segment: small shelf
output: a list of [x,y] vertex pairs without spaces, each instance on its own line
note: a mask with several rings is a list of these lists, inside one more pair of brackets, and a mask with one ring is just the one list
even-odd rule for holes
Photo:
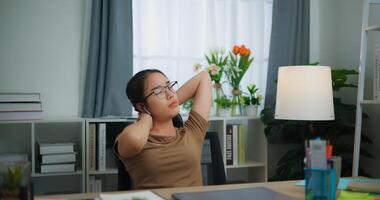
[[227,170],[228,169],[233,168],[241,168],[256,167],[263,167],[266,165],[262,162],[253,161],[249,161],[245,164],[233,165],[226,165]]
[[375,105],[380,104],[380,100],[363,100],[359,102],[361,103],[359,104],[366,105],[371,105],[369,104]]
[[35,173],[30,176],[34,177],[44,177],[57,176],[61,176],[76,175],[82,175],[83,171],[82,173],[82,170],[78,170],[74,172],[61,172],[57,173],[59,172],[55,173]]
[[89,171],[89,174],[91,175],[95,175],[110,174],[117,174],[118,172],[118,170],[116,169],[109,168],[104,171]]
[[378,25],[374,26],[370,26],[366,28],[365,27],[365,31],[380,31],[380,26],[376,26]]

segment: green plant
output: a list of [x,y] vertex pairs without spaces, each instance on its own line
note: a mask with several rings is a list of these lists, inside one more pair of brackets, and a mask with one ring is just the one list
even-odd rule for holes
[[190,110],[193,104],[193,98],[192,98],[190,99],[189,99],[185,102],[182,104],[182,108],[188,111]]
[[248,93],[249,91],[249,96],[246,96],[242,95],[242,103],[247,106],[252,105],[260,105],[260,103],[263,99],[263,97],[259,94],[255,93],[259,90],[258,89],[255,84],[249,84],[247,87]]
[[4,183],[7,188],[13,189],[19,187],[21,183],[23,172],[23,167],[24,166],[15,164],[16,165],[11,165],[9,166],[6,174],[5,175],[4,179]]
[[215,102],[219,105],[220,105],[221,108],[229,108],[234,104],[236,104],[236,102],[234,102],[225,96],[222,96],[222,97],[215,99]]
[[[316,121],[310,122],[306,121],[286,120],[275,120],[274,115],[275,111],[274,107],[265,108],[261,113],[261,119],[266,126],[264,132],[267,138],[268,143],[275,144],[291,144],[295,147],[285,153],[277,163],[277,168],[275,174],[270,180],[286,180],[303,179],[304,140],[314,138],[318,136],[329,140],[334,147],[334,155],[342,156],[342,176],[352,176],[352,154],[353,150],[355,126],[356,106],[343,103],[339,97],[334,97],[334,106],[335,120],[329,121]],[[355,88],[356,85],[346,83],[349,75],[354,75],[359,74],[354,70],[336,69],[332,71],[332,83],[334,91],[338,91],[343,87]],[[361,149],[360,155],[369,158],[374,158],[372,154],[365,149]],[[362,134],[361,143],[372,144],[372,140],[367,136]],[[363,176],[371,176],[360,168],[358,173]],[[311,123],[314,129],[314,132],[309,131]],[[362,118],[369,118],[364,113]]]

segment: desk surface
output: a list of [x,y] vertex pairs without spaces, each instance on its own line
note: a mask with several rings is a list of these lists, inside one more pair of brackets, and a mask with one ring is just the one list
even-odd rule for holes
[[[160,196],[165,199],[172,199],[171,196],[172,193],[187,192],[211,191],[220,190],[233,189],[255,187],[259,187],[263,186],[278,192],[295,198],[296,199],[304,199],[304,188],[302,187],[295,186],[296,181],[283,181],[281,182],[277,182],[255,183],[235,184],[221,185],[208,186],[190,187],[176,188],[154,189],[150,191],[152,191]],[[35,197],[36,200],[53,199],[92,199],[99,196],[99,193],[85,193],[83,194],[75,194],[59,195],[43,196],[39,196]],[[114,193],[115,194],[124,192],[119,191],[117,192],[104,192],[110,194]]]

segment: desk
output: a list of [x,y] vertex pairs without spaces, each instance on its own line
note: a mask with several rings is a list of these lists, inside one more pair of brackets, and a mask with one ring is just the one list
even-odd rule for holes
[[[188,187],[176,188],[154,189],[150,191],[152,191],[160,196],[165,199],[172,199],[171,196],[172,193],[187,192],[211,191],[220,190],[233,189],[255,187],[261,187],[263,186],[278,192],[295,198],[300,200],[304,198],[304,188],[302,187],[295,186],[296,181],[282,181],[280,182],[275,182],[253,183],[238,184],[218,185],[210,186]],[[59,195],[43,196],[39,196],[35,197],[36,200],[57,199],[70,199],[74,200],[79,199],[92,199],[99,196],[99,193],[86,193],[82,194],[75,194]],[[106,192],[104,193],[111,194],[123,193],[119,191],[117,192]]]

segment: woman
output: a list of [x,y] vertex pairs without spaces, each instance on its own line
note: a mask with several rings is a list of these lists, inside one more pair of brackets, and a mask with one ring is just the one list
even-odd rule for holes
[[[211,81],[207,72],[201,72],[188,81],[176,92],[175,88],[177,81],[171,82],[160,70],[144,70],[137,73],[128,83],[126,91],[128,97],[135,108],[140,113],[137,122],[126,127],[120,135],[116,139],[118,155],[123,162],[134,183],[135,189],[145,189],[171,187],[176,187],[197,186],[202,185],[201,168],[201,150],[206,131],[208,127],[208,120],[211,103]],[[171,119],[179,114],[179,105],[194,96],[194,102],[187,121],[182,128],[175,128]]]

